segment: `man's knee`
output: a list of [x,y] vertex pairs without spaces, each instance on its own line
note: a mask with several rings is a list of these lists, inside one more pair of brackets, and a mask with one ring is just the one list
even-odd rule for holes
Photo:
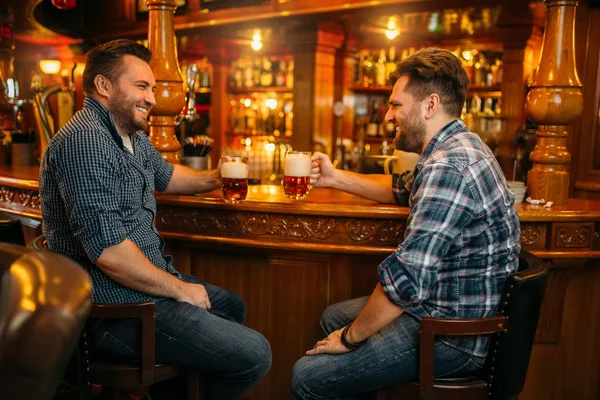
[[336,330],[335,325],[335,321],[338,319],[340,310],[339,309],[338,303],[331,305],[324,310],[321,316],[320,323],[322,330],[328,334]]
[[272,363],[271,347],[268,341],[263,335],[256,331],[252,331],[252,339],[247,341],[248,347],[245,355],[247,363],[245,364],[251,367],[245,371],[250,377],[257,381],[263,378],[268,372]]
[[293,368],[291,377],[290,386],[292,394],[295,399],[304,399],[308,392],[307,383],[311,381],[311,371],[314,369],[309,366],[310,362],[309,358],[305,356],[299,359],[295,364]]

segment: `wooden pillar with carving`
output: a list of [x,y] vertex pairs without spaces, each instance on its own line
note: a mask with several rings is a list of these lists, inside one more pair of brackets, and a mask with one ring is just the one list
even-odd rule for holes
[[165,158],[172,163],[179,163],[179,157],[177,152],[181,147],[175,136],[176,119],[185,105],[185,91],[177,57],[176,38],[174,28],[174,22],[175,0],[146,0],[149,11],[149,27],[148,35],[149,47],[153,55],[150,65],[154,73],[157,86],[155,93],[156,104],[151,113],[149,123],[150,127],[149,138],[154,146],[161,154]]
[[332,155],[333,127],[333,113],[335,58],[336,51],[341,47],[343,40],[343,34],[338,26],[322,26],[314,25],[312,30],[305,26],[288,34],[293,51],[294,63],[294,111],[292,145],[295,150],[302,151],[311,151],[318,150]]
[[553,202],[557,205],[566,204],[569,193],[569,178],[568,165],[571,158],[566,146],[567,138],[567,126],[577,120],[581,114],[583,105],[582,86],[577,73],[575,61],[574,28],[577,0],[544,0],[546,11],[545,29],[539,68],[530,86],[530,91],[527,97],[527,112],[532,121],[538,125],[537,134],[537,143],[530,156],[533,166],[528,175],[528,194],[535,199],[542,199]]

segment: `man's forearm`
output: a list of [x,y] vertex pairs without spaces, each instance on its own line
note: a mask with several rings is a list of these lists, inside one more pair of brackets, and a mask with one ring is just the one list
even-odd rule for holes
[[379,282],[369,299],[365,307],[358,316],[347,333],[347,339],[352,343],[357,343],[366,339],[382,329],[400,316],[405,310],[391,302],[387,297]]
[[174,165],[173,174],[165,191],[165,193],[178,194],[189,194],[207,192],[219,188],[221,184],[218,174],[216,170],[201,171],[192,169],[182,165]]
[[149,295],[172,298],[177,299],[180,295],[181,291],[182,281],[177,277],[159,268],[150,262],[143,252],[131,240],[128,239],[116,245],[104,249],[96,263],[97,266],[108,276],[122,285]]
[[395,203],[395,200],[392,189],[392,175],[373,174],[373,175],[360,174],[348,171],[338,170],[338,175],[334,184],[334,188],[376,201],[380,203]]

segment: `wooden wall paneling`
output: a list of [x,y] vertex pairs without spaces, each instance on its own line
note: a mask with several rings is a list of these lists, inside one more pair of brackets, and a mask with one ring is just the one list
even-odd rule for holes
[[597,22],[600,18],[600,8],[590,9],[586,2],[580,2],[577,13],[577,33],[576,47],[578,54],[582,54],[579,68],[583,85],[584,107],[579,121],[576,126],[576,140],[573,145],[577,147],[577,158],[573,157],[577,164],[574,196],[583,198],[600,199],[600,61],[600,26]]
[[212,66],[213,72],[211,87],[211,99],[210,122],[212,138],[214,139],[213,148],[211,155],[213,168],[218,165],[219,158],[222,154],[222,150],[227,142],[226,134],[229,125],[230,107],[227,93],[229,68],[232,57],[230,53],[231,45],[221,39],[211,37],[203,39],[204,43],[213,43],[205,46],[206,54]]
[[293,29],[287,33],[294,60],[294,109],[293,132],[291,144],[294,149],[302,151],[308,151],[319,150],[331,155],[332,141],[333,115],[332,111],[334,92],[335,53],[341,46],[343,38],[340,28],[337,24],[324,26],[316,24],[307,24],[298,29]]
[[322,313],[328,304],[330,257],[325,255],[294,253],[274,254],[269,261],[269,266],[272,270],[273,280],[280,283],[272,287],[272,300],[274,325],[271,338],[273,346],[273,367],[271,371],[274,398],[283,399],[289,397],[290,372],[295,362],[320,339],[324,337],[319,322]]

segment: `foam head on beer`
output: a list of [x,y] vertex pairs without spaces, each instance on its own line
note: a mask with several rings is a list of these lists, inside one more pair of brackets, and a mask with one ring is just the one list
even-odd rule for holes
[[246,179],[248,176],[248,167],[246,163],[239,161],[231,161],[222,163],[221,168],[221,177],[240,179]]
[[310,176],[311,168],[311,162],[310,153],[291,152],[286,154],[284,170],[286,176],[292,176],[297,177]]

